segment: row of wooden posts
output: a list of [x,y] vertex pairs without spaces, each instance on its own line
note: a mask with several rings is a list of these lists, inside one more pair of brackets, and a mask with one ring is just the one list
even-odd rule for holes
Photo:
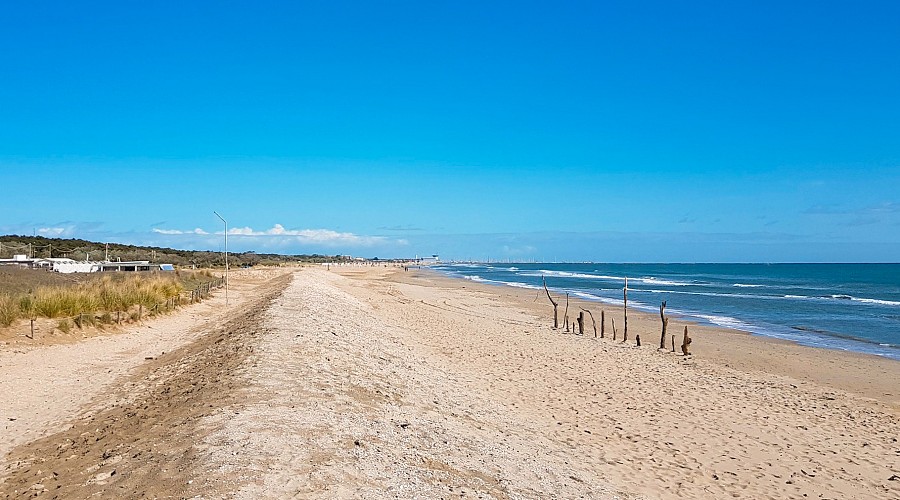
[[[208,282],[201,283],[195,288],[190,291],[190,304],[198,303],[209,297],[212,290],[220,288],[224,283],[222,277]],[[161,307],[168,311],[176,308],[182,304],[183,297],[187,292],[183,293],[167,299],[162,303],[158,303],[148,309],[154,313],[158,313]],[[83,312],[75,316],[62,319],[71,319],[80,328],[83,322],[88,313]],[[34,324],[37,318],[31,318],[30,323],[30,335],[26,335],[27,338],[34,339]],[[138,314],[137,321],[141,320],[143,316],[143,304],[138,304]],[[116,325],[121,323],[121,311],[116,311]]]
[[[598,335],[597,326],[591,311],[581,307],[581,310],[576,320],[572,324],[572,330],[574,334],[577,321],[578,335],[584,335],[584,313],[587,312],[592,322],[595,339]],[[662,301],[660,308],[660,314],[662,325],[659,349],[666,349],[666,338],[669,319],[665,314],[666,301]],[[628,342],[627,278],[625,278],[625,285],[623,289],[623,308],[624,322],[622,343]],[[558,301],[552,297],[546,284],[546,280],[542,276],[543,287],[553,307],[553,328],[558,330]],[[689,335],[688,326],[684,327],[681,349],[684,356],[689,356],[692,340]],[[601,310],[599,338],[605,338],[605,310]],[[564,316],[565,331],[569,333],[568,307],[569,293],[566,293],[566,300]],[[615,319],[611,317],[612,327],[612,340],[616,340],[617,334]],[[671,335],[671,350],[675,353],[675,335]],[[640,335],[635,335],[636,346],[641,347]]]

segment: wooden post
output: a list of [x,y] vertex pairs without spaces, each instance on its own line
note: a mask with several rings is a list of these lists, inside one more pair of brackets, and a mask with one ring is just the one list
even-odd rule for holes
[[662,329],[661,336],[660,345],[659,349],[665,349],[665,341],[668,319],[664,313],[666,306],[666,301],[662,301],[660,308],[660,314],[662,325]]
[[36,321],[32,318],[30,321],[30,326],[31,332],[30,339],[34,339],[34,321]]
[[553,329],[558,329],[558,302],[554,300],[550,294],[543,276],[542,277],[543,286],[548,297],[548,298],[553,306],[554,313],[553,316]]
[[675,335],[673,335],[671,336],[672,346],[672,351],[673,353],[676,352],[675,343]]
[[569,323],[567,313],[569,302],[569,294],[567,291],[566,296],[566,303],[564,313],[564,321],[566,325],[566,332],[570,331],[569,330]]
[[686,325],[684,328],[684,333],[683,342],[681,348],[684,356],[689,356],[690,354],[689,350],[689,346],[693,340],[689,337],[688,331],[688,327]]
[[583,336],[584,332],[584,315],[583,311],[580,311],[577,319],[578,325],[578,334]]
[[596,323],[592,314],[590,310],[584,309],[582,307],[582,311],[587,312],[589,315],[591,319],[594,333],[594,338],[597,338],[597,328]]
[[117,315],[116,319],[116,323],[117,325],[120,324],[120,311],[116,311]]
[[612,323],[613,335],[612,340],[616,341],[616,336],[617,332],[616,329],[615,322],[614,318],[611,318]]
[[628,334],[627,309],[627,285],[628,279],[626,276],[625,281],[625,285],[623,289],[624,304],[623,309],[624,315],[623,342],[627,342]]
[[605,310],[601,310],[601,325],[600,338],[605,338]]
[[140,304],[139,307],[139,315],[138,320],[140,321],[142,318],[142,304]]

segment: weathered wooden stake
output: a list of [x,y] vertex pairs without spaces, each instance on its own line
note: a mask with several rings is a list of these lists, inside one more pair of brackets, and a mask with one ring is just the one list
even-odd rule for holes
[[580,311],[577,319],[578,325],[578,330],[579,335],[583,335],[584,333],[584,315],[583,311]]
[[553,317],[554,322],[553,323],[553,328],[556,329],[558,328],[558,302],[554,300],[550,294],[545,281],[544,277],[542,275],[542,280],[545,291],[553,307],[554,312]]
[[597,328],[596,323],[592,314],[590,310],[584,309],[582,307],[582,311],[587,312],[589,315],[591,319],[594,333],[594,338],[597,338]]
[[671,336],[672,344],[672,351],[673,353],[676,352],[675,343],[675,335],[673,335]]
[[569,302],[569,294],[567,291],[566,296],[566,301],[564,313],[564,321],[566,325],[566,332],[569,332],[569,323],[567,313]]
[[32,339],[34,339],[34,321],[36,321],[32,318],[30,321],[31,334],[29,338]]
[[691,345],[692,340],[689,336],[688,332],[688,328],[686,325],[684,328],[684,333],[683,342],[681,348],[684,356],[690,355],[689,348],[690,343]]
[[139,315],[138,320],[140,321],[142,318],[142,305],[139,305]]
[[662,328],[660,344],[660,349],[665,349],[665,339],[668,321],[670,320],[666,317],[664,313],[666,306],[666,301],[662,301],[660,308],[660,313],[662,325]]
[[616,340],[617,331],[616,329],[615,322],[614,318],[611,318],[613,333],[613,335],[612,340]]
[[628,335],[627,310],[627,285],[628,279],[626,276],[625,281],[625,285],[623,289],[624,304],[623,309],[624,315],[623,342],[627,342]]
[[600,336],[601,338],[605,338],[605,311],[601,309],[601,331]]

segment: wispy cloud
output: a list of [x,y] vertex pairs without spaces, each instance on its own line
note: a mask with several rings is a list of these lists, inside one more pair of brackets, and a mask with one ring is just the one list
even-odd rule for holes
[[58,237],[66,234],[70,229],[65,227],[42,227],[37,230],[38,233],[45,236]]
[[[265,242],[278,243],[291,243],[305,245],[317,245],[334,247],[339,246],[347,246],[366,247],[386,243],[391,243],[403,245],[409,244],[406,240],[392,240],[383,236],[376,236],[360,235],[349,232],[341,232],[328,229],[289,229],[280,224],[275,224],[270,229],[258,230],[249,226],[232,228],[228,229],[228,235],[235,238],[250,241],[257,240],[261,243]],[[171,236],[194,235],[223,235],[222,231],[210,233],[200,228],[189,230],[158,228],[152,228],[153,233]]]
[[401,232],[408,231],[423,231],[424,229],[419,227],[415,227],[410,225],[393,225],[391,226],[382,226],[377,228],[378,230],[385,231],[397,231]]
[[229,229],[228,234],[241,237],[278,237],[282,238],[289,237],[301,243],[331,245],[369,246],[386,242],[388,238],[381,236],[367,236],[346,232],[340,232],[328,229],[286,229],[282,224],[275,224],[272,228],[265,230],[256,230],[248,226]]
[[154,228],[151,230],[155,233],[166,235],[182,235],[186,234],[197,235],[208,235],[209,233],[204,230],[200,228],[196,228],[192,230],[167,229]]
[[842,207],[836,204],[818,205],[812,206],[801,212],[808,215],[852,215],[861,217],[868,216],[879,215],[900,214],[900,203],[892,201],[886,201],[876,204],[863,207]]

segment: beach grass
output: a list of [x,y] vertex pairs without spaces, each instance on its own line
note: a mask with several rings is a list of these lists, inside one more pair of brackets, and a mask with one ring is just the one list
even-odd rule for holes
[[[73,285],[68,287],[52,286],[37,287],[32,293],[10,294],[0,295],[0,326],[6,327],[21,319],[43,318],[54,319],[76,318],[76,325],[80,326],[85,323],[94,324],[94,315],[121,311],[126,312],[134,306],[152,307],[178,295],[186,288],[180,279],[169,276],[158,276],[132,275],[119,280],[107,275],[98,280]],[[205,275],[198,273],[189,277],[190,280],[202,280]],[[85,320],[88,315],[91,319]]]

